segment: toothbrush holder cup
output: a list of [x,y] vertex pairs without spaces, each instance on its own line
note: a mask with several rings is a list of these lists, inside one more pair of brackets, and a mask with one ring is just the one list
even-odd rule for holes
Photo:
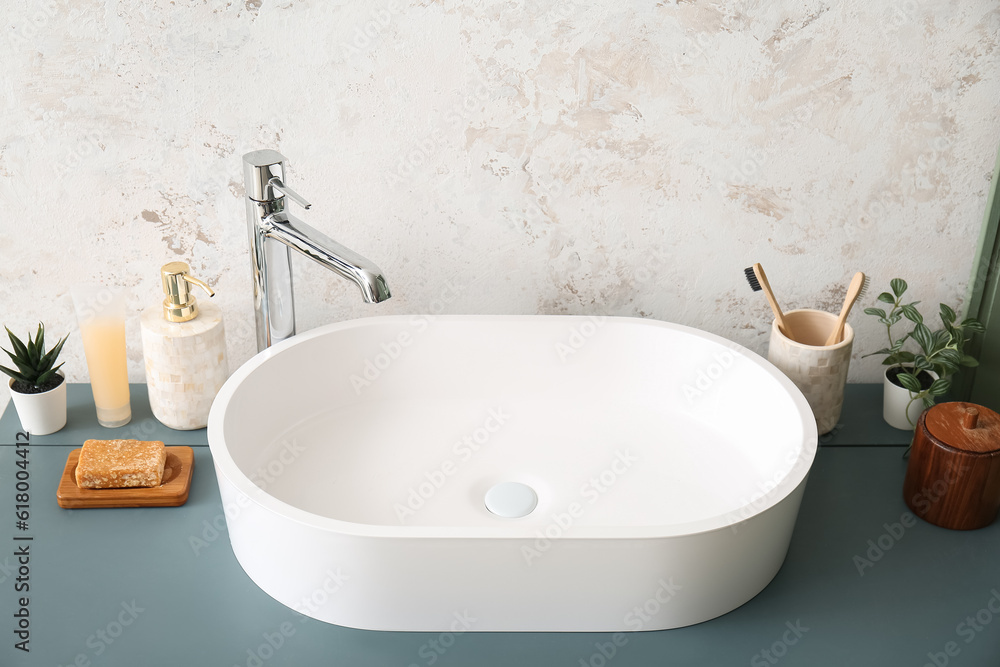
[[775,320],[772,325],[768,351],[768,360],[779,369],[802,391],[814,414],[819,434],[829,433],[837,425],[842,409],[844,391],[851,359],[854,336],[852,327],[845,323],[843,336],[840,342],[828,346],[823,344],[837,325],[837,315],[813,309],[801,309],[784,312],[787,330],[791,338],[781,332]]

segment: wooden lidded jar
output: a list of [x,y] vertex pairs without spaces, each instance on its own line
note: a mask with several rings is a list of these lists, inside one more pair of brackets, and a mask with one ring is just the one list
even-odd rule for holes
[[988,408],[965,402],[951,402],[932,406],[919,417],[914,434],[909,462],[904,483],[904,500],[914,513],[930,523],[949,529],[966,530],[982,528],[993,522],[1000,508],[1000,415]]

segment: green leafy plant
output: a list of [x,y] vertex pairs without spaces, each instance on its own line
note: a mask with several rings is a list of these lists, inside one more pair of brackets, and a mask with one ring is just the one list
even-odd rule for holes
[[[895,277],[890,283],[891,292],[881,292],[876,301],[892,305],[888,313],[882,308],[866,308],[864,313],[877,317],[886,328],[889,346],[864,356],[886,355],[882,365],[895,367],[895,381],[910,392],[910,404],[920,399],[926,407],[932,407],[936,398],[950,391],[952,376],[963,367],[973,367],[979,365],[975,358],[965,353],[965,347],[974,333],[981,333],[986,329],[976,318],[967,318],[956,325],[957,316],[953,309],[943,303],[939,304],[942,328],[932,331],[916,307],[920,302],[903,303],[902,298],[908,287],[904,280]],[[914,324],[912,329],[898,338],[894,338],[892,328],[905,319]],[[908,340],[915,341],[917,349],[904,349]],[[932,371],[939,376],[935,379],[922,371]],[[920,382],[923,374],[929,382]]]
[[68,337],[68,334],[46,353],[44,342],[44,326],[40,322],[34,338],[28,333],[27,343],[23,342],[11,332],[9,328],[5,327],[14,351],[9,351],[4,348],[0,348],[12,359],[17,371],[0,365],[0,370],[15,380],[13,388],[20,393],[35,393],[48,390],[58,386],[63,379],[55,374],[63,364],[54,365]]

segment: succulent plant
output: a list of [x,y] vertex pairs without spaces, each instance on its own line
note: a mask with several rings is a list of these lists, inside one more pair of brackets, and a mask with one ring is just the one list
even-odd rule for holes
[[15,379],[14,390],[23,393],[34,393],[47,390],[57,386],[62,379],[55,374],[63,364],[54,365],[69,334],[61,340],[47,353],[44,344],[44,326],[40,322],[34,339],[28,332],[27,345],[11,332],[9,328],[5,327],[14,350],[13,352],[0,347],[13,361],[18,370],[0,366],[0,370]]

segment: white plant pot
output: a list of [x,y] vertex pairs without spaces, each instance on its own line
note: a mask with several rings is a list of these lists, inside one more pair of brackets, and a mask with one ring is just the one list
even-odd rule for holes
[[[922,399],[911,402],[913,395],[908,389],[897,385],[890,381],[888,377],[888,371],[893,367],[887,367],[883,375],[884,390],[883,395],[883,418],[892,427],[903,430],[913,431],[920,415],[924,411],[925,407]],[[927,371],[934,379],[938,379],[938,375],[932,371]]]
[[21,423],[22,429],[32,435],[47,435],[58,431],[65,426],[67,419],[66,382],[61,370],[58,374],[64,379],[57,387],[45,392],[34,394],[25,394],[17,392],[12,387],[14,380],[9,380],[10,393]]

